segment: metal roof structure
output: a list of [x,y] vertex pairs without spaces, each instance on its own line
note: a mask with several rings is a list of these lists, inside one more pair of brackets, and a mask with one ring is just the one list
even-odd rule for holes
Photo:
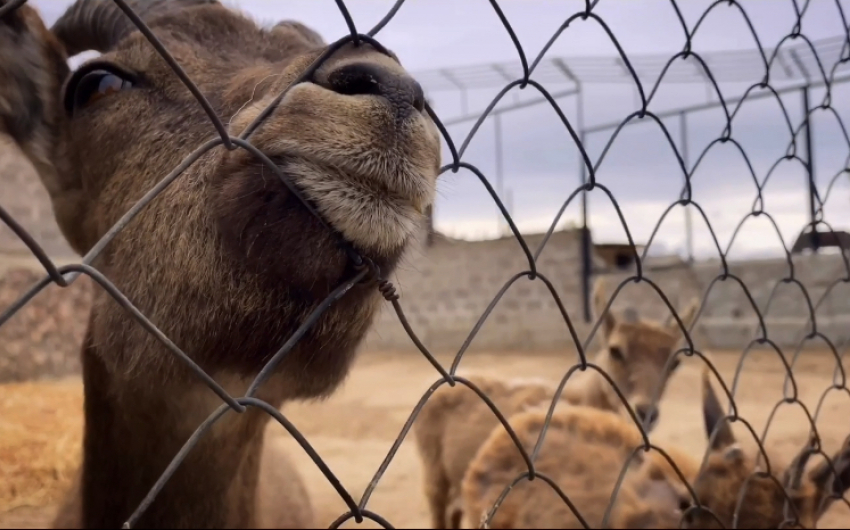
[[[850,81],[850,33],[813,41],[802,38],[784,40],[779,48],[754,48],[730,51],[694,52],[706,66],[693,59],[676,59],[677,53],[629,55],[628,61],[645,91],[650,91],[664,73],[663,83],[684,84],[704,84],[707,89],[707,103],[653,113],[658,117],[689,112],[717,105],[710,85],[712,78],[717,84],[732,83],[745,83],[751,86],[761,82],[769,66],[769,81],[774,93]],[[584,85],[603,84],[634,85],[634,79],[621,56],[607,56],[545,57],[534,66],[530,78],[547,87],[552,100],[582,94]],[[467,112],[467,91],[483,89],[499,89],[524,77],[519,57],[511,61],[417,71],[414,75],[427,93],[454,92],[461,96],[461,115],[442,120],[444,127],[479,120],[482,112]],[[510,212],[510,188],[504,191],[501,163],[501,128],[499,118],[501,114],[544,103],[548,100],[542,97],[521,101],[516,100],[519,91],[514,91],[515,104],[495,106],[487,115],[495,120],[496,152],[495,187],[498,194],[505,197],[506,206]],[[584,127],[583,112],[579,112],[576,123],[579,134],[621,127],[621,121]],[[768,97],[768,93],[753,93],[749,99]],[[725,99],[726,104],[739,101],[743,96]],[[576,106],[583,109],[582,98],[576,98]],[[587,227],[586,211],[583,207],[583,225]],[[535,57],[529,57],[530,68]],[[498,218],[501,224],[504,218],[499,213]],[[685,209],[687,217],[692,210]],[[582,193],[583,203],[587,194]]]
[[[731,82],[755,82],[763,75],[766,61],[771,63],[770,83],[813,80],[823,77],[818,61],[829,78],[833,66],[843,57],[850,57],[850,46],[846,34],[811,42],[812,46],[804,39],[786,40],[776,53],[775,48],[764,49],[764,54],[758,49],[696,53],[705,63],[718,83]],[[532,72],[532,79],[546,85],[567,85],[609,83],[634,83],[622,57],[610,56],[544,57]],[[522,67],[518,58],[513,61],[419,71],[415,75],[427,92],[452,91],[500,87],[522,78]],[[629,61],[642,83],[654,83],[675,54],[629,55]],[[707,83],[709,79],[697,61],[689,60],[688,67],[671,67],[664,76],[664,83]],[[839,64],[838,71],[850,70],[850,61]],[[680,58],[677,62],[685,64]]]

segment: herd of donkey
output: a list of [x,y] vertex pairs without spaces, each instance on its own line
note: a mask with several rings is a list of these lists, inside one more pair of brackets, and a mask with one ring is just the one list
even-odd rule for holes
[[[230,396],[244,395],[271,355],[336,288],[364,269],[351,266],[351,248],[373,273],[390,274],[416,236],[434,199],[441,165],[441,135],[421,88],[393,54],[372,40],[349,41],[330,50],[320,35],[299,22],[285,19],[267,28],[216,0],[76,0],[49,29],[35,8],[19,0],[0,0],[0,172],[25,166],[44,185],[63,236],[80,256],[95,250],[84,271],[106,288],[111,284],[127,298],[119,300],[97,288],[81,353],[85,402],[82,465],[54,522],[56,528],[203,528],[307,528],[316,524],[309,497],[290,457],[264,438],[270,416],[260,407],[331,395],[348,374],[359,346],[383,300],[373,281],[359,281],[324,312],[241,405],[220,418],[175,469],[168,466],[191,435],[223,402],[187,363],[204,372]],[[601,328],[604,346],[592,360],[611,380],[591,370],[575,373],[548,418],[557,388],[539,381],[469,377],[506,417],[516,441],[477,394],[460,384],[437,389],[414,422],[414,436],[421,458],[433,528],[600,528],[779,528],[787,524],[811,527],[850,485],[850,447],[847,443],[828,459],[804,471],[814,447],[807,446],[785,467],[758,474],[758,454],[741,448],[705,371],[702,408],[709,444],[705,458],[685,448],[643,451],[640,424],[649,432],[659,419],[656,395],[679,364],[674,353],[683,336],[678,320],[648,321],[631,311],[605,312]],[[530,453],[546,423],[546,438],[534,460],[536,476],[502,492],[529,468],[515,441]],[[102,53],[71,72],[67,59],[87,49]],[[157,196],[128,220],[121,217],[158,184]],[[681,311],[681,323],[689,328],[698,312],[696,302]],[[148,495],[167,468],[171,475],[154,497]],[[25,240],[25,234],[1,208],[2,220]],[[147,25],[149,35],[138,30],[125,8]],[[596,309],[604,306],[601,283],[596,286]],[[194,152],[218,133],[218,143]],[[630,468],[617,487],[625,462]]]

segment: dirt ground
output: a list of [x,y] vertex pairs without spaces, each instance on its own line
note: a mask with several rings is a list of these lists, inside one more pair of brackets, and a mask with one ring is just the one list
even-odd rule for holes
[[[363,354],[347,382],[332,398],[323,402],[288,405],[283,411],[302,432],[355,499],[359,501],[421,396],[439,375],[419,354]],[[367,508],[381,515],[397,528],[426,528],[429,520],[421,482],[421,470],[412,436],[407,436],[368,501]],[[651,438],[677,443],[701,454],[705,448],[705,437],[700,410],[700,360],[688,359],[671,381],[661,405],[661,420]],[[783,365],[774,352],[750,352],[743,367],[735,395],[740,412],[760,435],[768,418],[782,397],[784,373]],[[458,374],[471,370],[505,376],[535,376],[556,380],[574,361],[574,355],[536,355],[519,353],[515,355],[497,354],[471,354],[464,358]],[[346,510],[345,505],[318,469],[283,428],[273,425],[288,445],[309,488],[320,525],[327,526]],[[798,395],[810,412],[814,415],[824,393],[832,381],[836,361],[826,352],[805,352],[794,368]],[[850,430],[850,393],[834,391],[827,393],[820,406],[816,424],[827,452],[833,452]],[[788,405],[777,408],[766,441],[791,456],[806,442],[808,420],[800,405]],[[0,506],[0,528],[39,528],[48,524],[56,506],[23,506],[9,511]],[[850,507],[837,502],[820,522],[820,528],[846,528],[850,523]],[[727,385],[731,385],[740,354],[714,353],[714,361]],[[62,389],[70,400],[79,400],[81,392],[79,381],[66,381],[50,383]],[[13,399],[14,387],[0,388],[0,418],[3,400]],[[735,433],[745,441],[749,433],[737,424]],[[439,360],[448,366],[451,357],[443,355]],[[358,526],[354,521],[348,521],[343,528]],[[376,524],[366,521],[362,526],[377,528]]]

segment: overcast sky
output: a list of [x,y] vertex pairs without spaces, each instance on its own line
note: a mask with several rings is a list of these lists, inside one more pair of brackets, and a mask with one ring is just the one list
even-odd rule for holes
[[[465,103],[459,91],[451,89],[433,70],[446,68],[463,77],[465,69],[488,63],[506,63],[510,72],[519,72],[519,54],[488,0],[407,0],[393,19],[376,37],[395,52],[410,71],[420,74],[432,104],[443,121],[481,112],[505,84],[467,92]],[[501,115],[503,194],[521,231],[546,231],[566,198],[580,185],[578,150],[555,112],[547,103]],[[741,145],[751,166],[731,143],[713,146],[693,176],[693,191],[724,249],[756,197],[753,173],[760,183],[787,150],[792,135],[775,98],[747,101],[733,121],[732,138]],[[637,243],[645,243],[666,208],[678,197],[685,179],[659,126],[647,121],[623,129],[597,170],[598,181],[613,191]],[[684,49],[685,34],[671,2],[666,0],[601,0],[594,9],[636,65],[646,54],[670,57]],[[475,239],[493,236],[501,229],[493,201],[473,173],[463,170],[441,176],[435,221],[438,229],[453,236]],[[584,7],[584,0],[502,0],[499,4],[531,63],[562,22]],[[797,161],[785,161],[774,170],[763,192],[765,210],[773,216],[788,248],[808,221],[805,168]],[[235,0],[227,1],[266,23],[295,18],[316,29],[329,43],[346,34],[346,25],[333,0]],[[617,49],[597,22],[575,20],[548,51],[545,58],[565,57],[565,64],[596,72],[615,72]],[[713,9],[694,36],[692,50],[710,57],[712,52],[755,50],[755,41],[739,9],[723,4]],[[814,166],[820,194],[847,164],[850,147],[835,115],[820,110],[813,114]],[[590,81],[583,84],[583,121],[587,127],[622,120],[640,107],[634,83],[599,83]],[[741,0],[761,44],[769,53],[796,25],[794,1]],[[811,42],[847,34],[839,7],[850,16],[850,0],[806,2],[801,31]],[[690,169],[709,144],[721,135],[726,122],[721,106],[688,115],[686,150]],[[750,219],[738,235],[730,256],[735,257],[781,253],[782,246],[770,222],[763,217]],[[757,61],[725,57],[710,63],[719,79],[739,78],[740,82],[720,82],[723,98],[736,98],[766,73]],[[663,82],[648,108],[656,112],[717,100],[704,83]],[[625,242],[625,234],[606,195],[598,189],[589,198],[589,223],[596,241]],[[483,123],[462,158],[477,167],[496,185],[495,131],[492,116]],[[846,174],[836,180],[825,207],[825,219],[837,229],[850,229],[850,188]],[[684,211],[678,207],[665,221],[653,244],[654,251],[685,253]],[[346,4],[359,31],[365,33],[381,20],[393,4],[389,1],[349,0]],[[694,212],[694,249],[698,257],[717,256],[703,220]],[[843,121],[850,121],[850,83],[833,86],[832,106]],[[692,30],[712,0],[677,2],[686,24]],[[613,133],[611,129],[587,135],[585,147],[594,165]],[[798,90],[781,97],[795,130],[802,119],[802,95]],[[50,24],[71,1],[67,0],[32,0]],[[698,69],[695,59],[678,60],[666,75],[680,79]],[[505,95],[499,107],[541,97],[531,87]],[[468,121],[448,127],[455,145],[461,146],[474,122]],[[567,119],[577,127],[576,97],[558,100]],[[560,226],[580,220],[580,200],[575,199],[560,220]],[[539,78],[552,93],[572,88],[568,81],[555,82],[550,74],[544,79],[542,65]],[[648,96],[660,71],[650,69],[639,77]],[[663,121],[674,141],[681,142],[678,116]],[[840,51],[820,57],[828,76]],[[823,102],[824,88],[811,89],[811,106]],[[818,70],[811,54],[799,53],[810,70]],[[799,135],[797,154],[806,159],[805,143]],[[802,45],[802,39],[784,43],[783,48]],[[840,68],[837,76],[850,76],[850,68]],[[776,88],[790,82],[771,81]],[[451,161],[448,149],[444,149],[445,162]],[[770,71],[778,76],[781,64]]]

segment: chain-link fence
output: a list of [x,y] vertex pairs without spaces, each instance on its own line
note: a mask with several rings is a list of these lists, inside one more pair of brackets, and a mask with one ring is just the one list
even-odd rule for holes
[[[103,1],[101,7],[106,13],[108,4],[119,9],[122,16],[130,20],[169,65],[195,97],[217,132],[217,136],[204,142],[171,173],[165,176],[110,228],[103,237],[90,245],[90,249],[79,263],[57,267],[34,239],[0,206],[0,218],[28,247],[45,268],[47,274],[23,296],[8,308],[0,308],[0,326],[7,322],[43,289],[52,283],[66,288],[81,275],[89,276],[93,281],[135,319],[138,324],[151,334],[181,362],[192,370],[222,401],[221,406],[197,427],[156,483],[151,485],[147,494],[134,513],[128,515],[125,527],[131,527],[140,522],[179,467],[200,441],[212,431],[215,425],[230,412],[241,414],[252,408],[265,412],[284,427],[325,475],[348,507],[348,512],[339,516],[332,526],[336,528],[352,518],[358,523],[368,518],[387,528],[393,523],[368,508],[369,499],[407,436],[424,405],[440,387],[462,385],[468,387],[480,397],[497,417],[512,439],[528,469],[509,484],[504,484],[504,493],[486,514],[488,520],[496,515],[498,506],[515,486],[525,479],[544,482],[554,489],[582,526],[588,527],[588,523],[582,516],[582,505],[570,502],[570,495],[562,490],[558,482],[536,469],[535,463],[547,430],[546,424],[540,430],[540,437],[532,450],[523,445],[492,399],[471,380],[455,374],[461,359],[474,337],[510,286],[521,278],[543,282],[551,293],[578,352],[580,361],[564,375],[546,417],[546,422],[550,421],[560,394],[571,376],[585,370],[597,371],[609,382],[628,415],[640,431],[643,443],[632,449],[629,461],[647,451],[655,451],[674,467],[690,500],[690,505],[681,516],[684,520],[691,514],[712,512],[710,504],[699,498],[694,487],[685,480],[686,473],[678,470],[676,462],[659,446],[651,442],[643,422],[639,420],[624,392],[616,386],[614,380],[605,370],[585,356],[585,351],[605,318],[599,318],[585,341],[581,340],[572,322],[576,316],[568,314],[560,298],[581,294],[560,292],[537,268],[537,260],[559,220],[554,220],[548,234],[536,249],[528,246],[485,175],[473,165],[464,161],[464,153],[471,140],[488,114],[495,108],[499,100],[511,89],[533,88],[549,101],[553,110],[559,117],[581,155],[586,173],[586,182],[578,186],[565,201],[561,212],[578,197],[592,191],[606,195],[617,209],[620,221],[631,245],[635,248],[626,220],[617,206],[617,197],[601,182],[596,180],[596,173],[608,150],[603,150],[602,155],[595,161],[589,157],[576,130],[544,86],[534,78],[535,68],[556,38],[578,21],[592,21],[605,31],[618,52],[623,65],[630,73],[640,94],[640,108],[623,120],[623,124],[635,120],[654,120],[665,134],[681,168],[685,183],[681,196],[670,208],[677,206],[693,208],[704,220],[710,230],[711,223],[709,218],[692,195],[690,177],[696,167],[687,167],[680,153],[662,121],[648,109],[662,78],[652,87],[645,87],[640,81],[629,59],[629,55],[604,20],[594,12],[597,2],[587,2],[581,10],[566,18],[558,31],[535,59],[530,60],[498,3],[494,0],[490,4],[515,45],[522,68],[522,77],[506,84],[483,113],[466,138],[459,143],[449,135],[434,112],[425,103],[424,110],[432,119],[441,133],[450,153],[450,159],[439,172],[466,170],[477,177],[503,213],[508,224],[528,262],[527,270],[517,272],[502,288],[483,313],[456,357],[450,369],[445,368],[418,338],[416,331],[406,319],[403,301],[377,265],[341,236],[332,223],[319,214],[316,208],[269,157],[251,143],[252,136],[262,129],[264,121],[274,112],[295,85],[312,80],[323,64],[352,42],[355,46],[370,46],[384,55],[389,52],[375,39],[380,30],[390,23],[404,2],[399,0],[380,23],[364,34],[359,31],[342,0],[337,0],[336,4],[351,33],[328,46],[281,92],[274,97],[265,109],[258,109],[250,123],[246,123],[243,132],[236,137],[228,132],[229,124],[225,124],[215,111],[215,105],[193,81],[146,22],[148,16],[137,13],[140,5],[126,0]],[[236,397],[200,367],[196,361],[167,336],[117,288],[106,274],[94,266],[102,252],[133,219],[204,155],[212,150],[221,148],[229,150],[244,150],[251,153],[264,168],[279,178],[287,188],[325,228],[337,237],[352,271],[350,278],[331,290],[331,294],[319,303],[310,307],[309,313],[276,351],[269,351],[261,365],[252,370],[253,380],[244,395]],[[261,387],[274,377],[289,353],[318,323],[326,327],[332,324],[321,320],[328,310],[346,297],[353,289],[360,288],[365,283],[377,290],[395,311],[401,324],[417,347],[440,375],[413,410],[399,435],[370,484],[358,500],[343,487],[330,468],[293,423],[274,406],[259,398]],[[783,526],[794,523],[812,524],[822,512],[821,506],[833,497],[842,495],[844,491],[841,481],[847,473],[843,455],[837,460],[821,446],[816,424],[824,398],[832,392],[847,392],[842,356],[843,345],[834,341],[819,330],[816,309],[834,287],[850,280],[850,264],[841,245],[844,268],[843,272],[832,279],[830,285],[819,299],[809,296],[806,286],[797,280],[789,249],[783,248],[789,264],[788,276],[778,280],[777,284],[795,283],[805,295],[810,309],[809,333],[801,339],[800,344],[814,340],[821,341],[831,351],[836,363],[833,384],[823,390],[822,397],[815,408],[799,399],[794,374],[794,367],[801,349],[788,356],[772,342],[762,319],[762,313],[767,310],[758,306],[749,292],[747,284],[728,270],[724,253],[715,235],[714,239],[723,269],[709,288],[709,292],[717,282],[727,281],[739,284],[759,316],[761,334],[754,339],[753,344],[774,348],[786,371],[786,395],[777,403],[776,407],[794,404],[804,410],[809,422],[798,426],[800,430],[811,431],[811,444],[806,451],[824,456],[829,463],[828,468],[838,472],[838,478],[825,490],[819,490],[817,498],[807,498],[800,502],[799,492],[802,470],[808,456],[798,458],[784,478],[780,478],[768,462],[767,466],[740,481],[744,487],[736,496],[735,516],[731,519],[733,526],[739,522],[738,512],[744,513],[760,507],[745,501],[745,488],[765,477],[784,491],[775,505],[780,514],[758,513],[761,521],[781,520]],[[620,283],[608,303],[609,307],[621,289],[629,282],[647,282],[675,317],[675,322],[686,337],[686,346],[677,352],[668,362],[673,363],[676,356],[695,356],[701,359],[722,385],[723,392],[730,402],[728,418],[746,425],[764,456],[768,455],[762,444],[770,423],[760,437],[746,419],[738,416],[733,383],[731,391],[712,363],[711,357],[698,350],[690,337],[689,329],[680,318],[664,291],[650,278],[644,275],[641,256],[635,250],[636,274]],[[823,101],[806,109],[806,117],[800,125],[792,128],[792,141],[784,158],[797,160],[811,172],[812,147],[807,150],[805,159],[797,154],[797,137],[813,113],[824,112],[833,114],[844,132],[850,161],[850,143],[840,115],[832,106],[831,88],[836,81],[836,73],[840,66],[850,61],[850,36],[845,40],[839,59],[832,64],[823,64],[817,56],[818,80],[827,90]],[[31,30],[32,25],[16,13],[27,0],[8,0],[0,3],[0,36],[3,46],[18,46],[23,53],[26,45],[38,42],[39,34],[30,35],[34,40],[30,41],[19,37]],[[675,10],[681,23],[685,43],[681,52],[669,58],[669,62],[691,58],[702,65],[708,79],[717,88],[710,69],[691,48],[691,41],[698,27],[689,28],[679,11],[676,2],[671,2],[671,9]],[[825,229],[812,237],[839,239],[822,214],[824,204],[829,196],[828,192],[821,196],[812,180],[813,199],[811,228],[820,227]],[[765,72],[763,81],[753,88],[772,91],[770,72],[776,55],[766,54],[760,44],[759,50]],[[782,40],[777,46],[788,40],[810,41],[799,29],[808,4],[800,7],[797,2],[792,2],[798,21],[797,27]],[[722,103],[728,125],[715,142],[735,142],[732,123],[736,113]],[[764,210],[759,195],[767,177],[760,182],[756,180],[757,194],[752,216],[770,216],[770,212]],[[608,520],[622,480],[622,475],[618,482],[610,486],[615,490],[604,519]],[[749,24],[746,10],[736,2],[715,2],[708,11],[722,4],[735,6]],[[841,2],[836,2],[836,15],[841,17],[843,27],[848,28]],[[0,107],[3,118],[14,114],[19,109]],[[847,170],[847,163],[828,184],[830,188]],[[721,518],[732,514],[723,514],[710,518],[721,526],[728,526]],[[21,79],[7,78],[0,81],[9,87]],[[779,102],[785,119],[790,124],[792,120]],[[348,323],[337,320],[333,325],[345,327]],[[8,129],[17,124],[7,121],[2,124]],[[1,50],[0,57],[8,58],[7,50]],[[741,515],[740,521],[751,520],[747,515]],[[138,268],[143,270],[145,263],[139,263]],[[628,461],[623,467],[623,474],[628,467]],[[597,308],[603,314],[607,308]],[[722,98],[721,91],[717,89],[717,95]],[[292,25],[300,32],[304,29]],[[20,86],[32,86],[22,82]],[[737,365],[740,372],[742,362]],[[412,496],[420,493],[411,491]],[[141,11],[147,11],[146,5]]]

